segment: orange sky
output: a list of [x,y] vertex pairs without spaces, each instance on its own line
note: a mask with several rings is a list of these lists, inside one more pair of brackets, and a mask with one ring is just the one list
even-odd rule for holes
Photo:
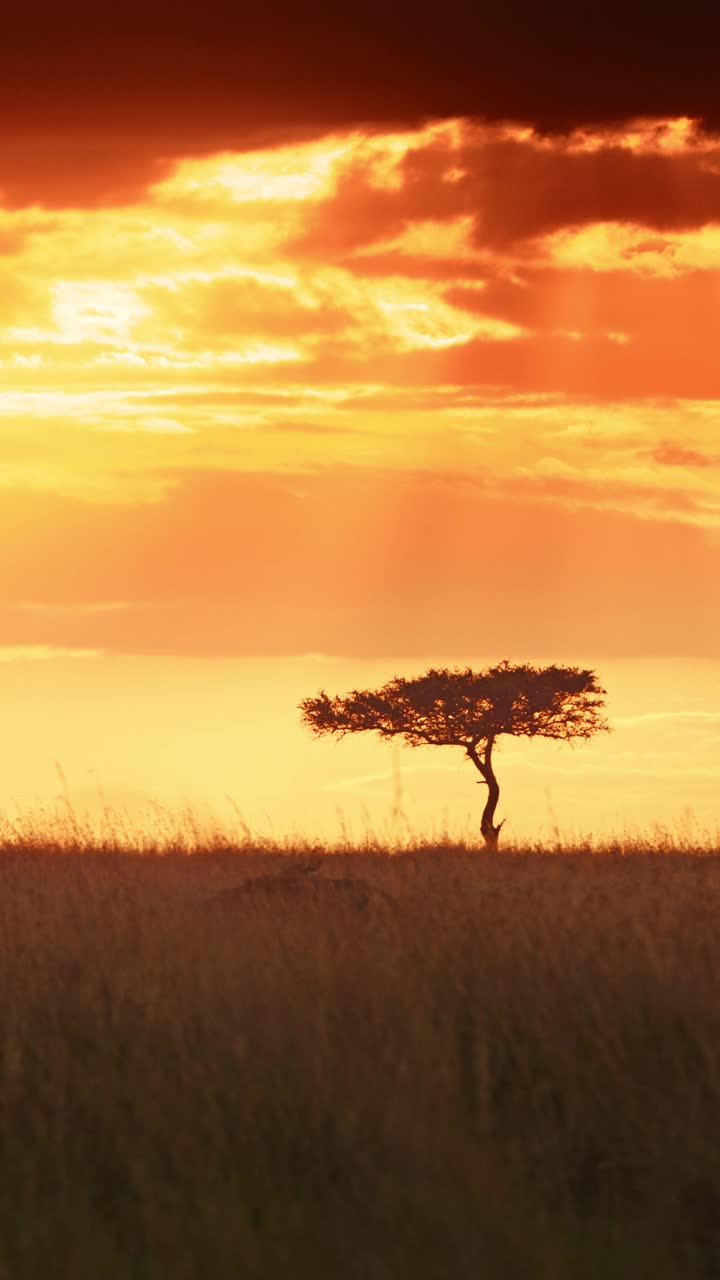
[[[393,132],[355,128],[261,151],[204,153],[162,164],[116,204],[38,189],[0,200],[0,527],[6,552],[0,565],[1,683],[21,691],[8,714],[19,727],[30,698],[34,747],[20,766],[9,736],[6,765],[17,789],[44,794],[51,759],[72,759],[79,778],[107,757],[104,740],[134,687],[147,695],[133,705],[140,736],[160,714],[148,692],[166,673],[178,725],[202,724],[205,695],[223,672],[240,702],[261,682],[273,707],[269,740],[296,734],[296,699],[324,684],[333,692],[376,662],[391,674],[436,658],[464,664],[474,657],[582,661],[619,674],[619,715],[633,716],[631,670],[657,713],[693,711],[693,750],[711,772],[718,759],[720,592],[720,373],[716,334],[720,287],[720,139],[687,119],[631,122],[549,137],[529,128],[459,119]],[[652,787],[643,800],[609,739],[597,760],[616,774],[611,807],[575,803],[576,820],[649,822],[661,800]],[[251,725],[234,720],[205,743],[191,787],[208,795],[231,752],[241,773],[253,754],[260,705]],[[387,769],[387,748],[329,744],[342,769],[372,775]],[[283,795],[283,822],[305,805],[318,745],[310,742]],[[131,734],[105,764],[108,786],[142,788]],[[147,761],[145,789],[187,790],[186,765],[153,772]],[[690,780],[667,821],[687,803],[712,820],[707,784]],[[651,724],[633,756],[658,749],[657,725]],[[287,675],[288,705],[270,694],[279,670]],[[108,710],[89,736],[80,709]],[[378,814],[381,798],[360,783],[360,800]],[[43,700],[30,697],[42,669]]]

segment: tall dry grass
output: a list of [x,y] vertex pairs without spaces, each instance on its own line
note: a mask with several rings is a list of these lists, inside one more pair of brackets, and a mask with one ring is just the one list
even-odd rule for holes
[[342,876],[366,880],[396,900],[395,913],[331,906],[321,893],[284,902],[246,893],[238,910],[217,914],[206,900],[252,876],[287,873],[320,855],[318,847],[245,843],[193,851],[193,832],[169,825],[163,854],[122,848],[122,832],[93,849],[71,825],[51,833],[37,826],[6,827],[0,861],[0,1272],[1,1280],[230,1280],[236,1276],[269,1280],[464,1280],[472,1275],[501,1280],[692,1280],[720,1273],[720,854],[658,843],[553,851],[513,849],[493,855],[458,845],[326,849],[312,879]]

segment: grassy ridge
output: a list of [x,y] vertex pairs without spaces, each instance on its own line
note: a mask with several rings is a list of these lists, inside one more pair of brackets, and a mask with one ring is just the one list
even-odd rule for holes
[[33,842],[0,852],[0,1277],[4,1280],[200,1280],[311,1280],[459,1280],[476,1275],[500,1280],[712,1277],[720,1270],[720,855],[671,851],[528,853],[421,848],[393,857],[379,851],[329,852],[313,877],[354,876],[382,888],[398,902],[395,914],[304,898],[282,904],[249,894],[243,907],[222,917],[206,907],[207,897],[248,877],[286,871],[290,855],[270,848],[159,855],[44,848]]

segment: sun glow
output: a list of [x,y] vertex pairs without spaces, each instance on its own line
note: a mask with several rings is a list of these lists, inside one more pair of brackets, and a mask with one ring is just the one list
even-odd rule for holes
[[648,233],[647,228],[617,222],[591,224],[585,227],[564,229],[547,238],[542,247],[543,255],[549,257],[554,265],[608,272],[628,271],[647,276],[672,278],[694,271],[720,271],[720,225],[708,225],[694,231]]
[[190,198],[199,202],[228,199],[234,203],[292,202],[319,199],[331,193],[338,165],[353,150],[353,138],[341,142],[330,139],[300,147],[282,147],[249,155],[223,154],[206,159],[182,161],[170,179],[155,188],[157,195],[164,201]]

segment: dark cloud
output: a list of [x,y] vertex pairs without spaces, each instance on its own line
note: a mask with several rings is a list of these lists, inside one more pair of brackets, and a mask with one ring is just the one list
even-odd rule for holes
[[252,7],[227,0],[208,0],[201,6],[127,0],[109,15],[101,5],[82,0],[70,5],[13,5],[4,13],[0,65],[0,184],[12,199],[66,203],[75,189],[77,201],[114,200],[153,173],[163,157],[247,144],[258,137],[357,124],[415,123],[433,117],[462,115],[532,121],[544,130],[566,130],[580,123],[616,121],[635,116],[692,115],[720,128],[716,47],[708,6],[705,21],[650,4],[539,4],[534,0],[511,5],[449,0],[442,5],[418,5],[415,0],[366,0],[351,6],[327,0],[270,0]]
[[[643,154],[610,143],[590,152],[569,151],[565,147],[540,145],[539,139],[495,140],[490,137],[477,144],[470,144],[451,151],[444,140],[409,152],[401,165],[402,184],[395,189],[377,188],[361,162],[342,178],[335,197],[319,206],[296,248],[320,256],[349,254],[361,247],[397,237],[412,220],[471,217],[474,247],[495,251],[567,227],[602,221],[630,222],[665,231],[694,228],[720,218],[720,140],[713,150],[690,149],[687,153]],[[382,254],[369,259],[353,258],[353,267],[375,273],[383,262]],[[663,243],[656,237],[636,249],[662,251]],[[446,180],[453,168],[463,174],[454,181]]]
[[[172,160],[163,155],[163,139],[150,136],[125,138],[117,129],[110,129],[105,137],[96,120],[90,120],[84,130],[78,122],[74,130],[56,128],[40,122],[27,133],[22,126],[22,114],[16,113],[0,123],[0,205],[12,209],[40,203],[48,208],[109,206],[131,202],[141,196],[153,182],[159,181],[172,167]],[[0,104],[3,95],[0,87]]]
[[[243,146],[253,148],[278,143],[278,130],[232,127],[219,112],[215,121],[184,121],[182,112],[170,123],[157,104],[158,116],[149,115],[145,127],[133,115],[135,104],[128,103],[128,120],[109,112],[100,92],[95,104],[88,89],[88,109],[91,113],[85,124],[81,120],[45,121],[41,117],[25,127],[20,110],[0,121],[0,205],[9,208],[20,208],[38,203],[47,208],[95,208],[127,204],[140,199],[151,185],[164,179],[181,157],[202,155]],[[283,134],[283,141],[303,141],[325,131],[317,128],[294,129],[289,126]],[[0,111],[4,92],[0,84]]]

